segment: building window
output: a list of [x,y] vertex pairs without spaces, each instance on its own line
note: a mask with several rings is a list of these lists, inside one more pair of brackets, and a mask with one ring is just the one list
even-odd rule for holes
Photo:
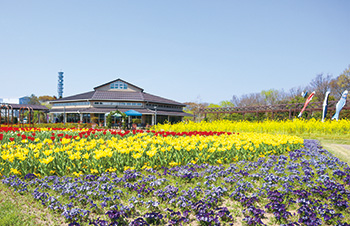
[[111,89],[127,89],[128,87],[126,83],[119,81],[112,83],[110,86]]
[[70,102],[66,103],[54,103],[53,106],[71,106],[84,105],[88,105],[91,103],[87,102]]
[[112,106],[110,105],[115,106],[115,105],[119,106],[126,106],[124,105],[131,106],[142,106],[142,103],[136,102],[94,102],[95,105],[103,105]]

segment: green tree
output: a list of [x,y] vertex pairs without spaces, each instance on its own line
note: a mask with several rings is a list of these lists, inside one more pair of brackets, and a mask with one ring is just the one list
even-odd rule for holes
[[269,89],[271,90],[265,90],[261,91],[261,95],[263,98],[265,102],[265,104],[269,105],[273,105],[277,103],[281,98],[280,96],[280,92],[279,91],[274,89]]
[[28,104],[33,105],[40,105],[40,102],[37,96],[33,94],[31,94],[30,98],[29,96],[29,100]]
[[211,108],[220,108],[221,106],[220,105],[211,103],[212,104],[210,104],[206,107]]
[[234,107],[235,106],[234,103],[230,102],[232,101],[225,100],[227,101],[222,101],[218,104],[222,107]]
[[111,128],[112,126],[113,116],[116,115],[120,115],[122,117],[123,121],[122,128],[125,129],[126,129],[126,121],[128,116],[124,113],[119,111],[120,110],[116,110],[116,111],[109,112],[109,113],[106,119],[106,124],[107,128]]
[[58,99],[54,96],[44,95],[43,96],[39,96],[38,99],[38,100],[42,103],[50,101]]
[[346,90],[350,91],[350,66],[349,64],[348,68],[343,71],[343,73],[338,76],[335,81],[335,84],[332,85],[337,86],[333,88],[336,88],[337,94],[341,95],[345,90]]

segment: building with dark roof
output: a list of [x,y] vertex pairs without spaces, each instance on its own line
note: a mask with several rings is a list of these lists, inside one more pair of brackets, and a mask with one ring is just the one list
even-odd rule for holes
[[97,119],[98,123],[106,125],[106,115],[113,111],[118,110],[121,112],[125,112],[132,110],[138,112],[140,116],[131,116],[130,119],[137,118],[142,122],[140,124],[146,125],[147,124],[152,125],[156,123],[162,123],[166,121],[171,122],[178,122],[182,120],[184,116],[192,116],[189,114],[182,111],[185,104],[147,93],[141,88],[125,81],[121,79],[117,79],[96,87],[91,91],[51,101],[52,107],[49,113],[54,113],[56,117],[56,120],[66,122],[76,122],[80,121],[84,123],[89,123]]

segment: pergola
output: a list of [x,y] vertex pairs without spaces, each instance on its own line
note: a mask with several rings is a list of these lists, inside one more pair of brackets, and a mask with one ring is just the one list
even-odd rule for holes
[[[27,123],[32,124],[32,119],[34,115],[34,111],[38,111],[41,112],[46,115],[49,111],[49,110],[46,106],[40,105],[17,104],[16,104],[1,104],[0,107],[0,124],[2,124],[2,116],[4,116],[4,123],[7,124],[14,124],[14,119],[16,114],[18,117],[18,123],[19,123],[23,122],[25,115],[26,112],[28,112],[28,119]],[[40,116],[39,118],[39,124],[40,122]]]
[[[194,115],[194,120],[196,115],[202,114],[206,118],[208,114],[215,114],[218,119],[220,114],[229,114],[238,113],[243,115],[243,119],[245,114],[250,113],[256,114],[257,117],[259,113],[265,113],[270,112],[272,115],[272,119],[274,119],[274,114],[282,112],[288,112],[288,118],[290,119],[294,116],[298,114],[304,105],[304,103],[292,103],[288,104],[277,104],[273,105],[255,106],[233,107],[208,108],[202,108],[197,111]],[[310,112],[312,115],[312,112],[318,112],[316,111],[322,112],[323,108],[323,102],[310,102],[308,106],[305,110],[305,112]],[[338,101],[328,101],[328,109],[329,115],[334,114],[336,109],[336,105]],[[344,110],[350,110],[350,102],[347,102],[343,109]]]

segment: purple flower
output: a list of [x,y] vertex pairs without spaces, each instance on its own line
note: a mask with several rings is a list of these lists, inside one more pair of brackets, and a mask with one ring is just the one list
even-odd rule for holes
[[146,226],[144,225],[148,226],[149,225],[144,219],[140,217],[141,218],[138,218],[133,221],[128,225],[130,226]]

